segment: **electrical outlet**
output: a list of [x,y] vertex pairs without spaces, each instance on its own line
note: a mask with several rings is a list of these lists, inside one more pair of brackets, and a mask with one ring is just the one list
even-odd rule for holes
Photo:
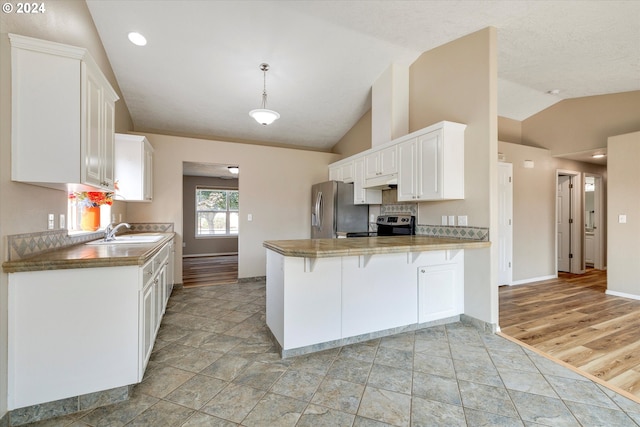
[[248,214],[247,217],[247,221],[252,221],[253,219],[253,218],[252,214]]
[[55,222],[55,218],[54,214],[50,213],[52,214],[48,214],[48,228],[49,230],[53,230],[55,226],[54,220]]
[[458,216],[458,225],[461,226],[467,226],[468,224],[468,217],[465,215],[460,215],[462,216]]
[[451,226],[455,226],[455,217],[454,215],[450,215],[449,217],[448,215],[448,225]]

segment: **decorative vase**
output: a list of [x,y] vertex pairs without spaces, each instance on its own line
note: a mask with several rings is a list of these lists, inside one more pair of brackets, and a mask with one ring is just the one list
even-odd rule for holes
[[80,228],[85,231],[95,231],[99,229],[100,225],[100,207],[84,207],[82,210]]

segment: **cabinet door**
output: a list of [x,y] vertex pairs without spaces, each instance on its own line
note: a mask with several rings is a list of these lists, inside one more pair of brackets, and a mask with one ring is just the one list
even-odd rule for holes
[[417,166],[418,154],[417,150],[418,146],[417,139],[413,139],[399,144],[398,151],[399,164],[398,171],[398,178],[397,197],[398,201],[410,201],[416,199],[417,192],[418,170]]
[[142,348],[141,357],[141,368],[139,374],[139,380],[141,380],[146,366],[148,362],[154,342],[155,330],[155,319],[154,315],[155,307],[155,296],[153,284],[149,284],[142,292],[141,322],[141,330],[142,334],[141,339]]
[[389,147],[384,149],[380,151],[379,155],[380,159],[379,169],[380,175],[387,175],[397,173],[398,169],[397,149],[396,145]]
[[457,261],[445,264],[424,266],[418,268],[418,322],[422,323],[446,318],[458,315],[462,313],[462,291],[464,284],[462,260],[455,260]]
[[361,157],[353,161],[354,177],[354,204],[382,204],[382,190],[368,189],[363,188],[365,181],[365,159]]
[[143,172],[144,176],[143,193],[144,200],[148,201],[152,201],[153,197],[153,153],[150,146],[145,142],[144,149],[144,157]]
[[350,183],[354,182],[354,166],[353,162],[349,162],[341,166],[341,171],[342,181],[346,183]]
[[375,152],[370,154],[365,157],[365,179],[374,178],[379,176],[379,172],[380,168],[379,166],[380,160],[380,152]]
[[100,84],[97,80],[94,75],[86,71],[85,83],[86,87],[85,99],[86,105],[85,130],[85,137],[82,143],[84,150],[84,166],[83,183],[97,187],[102,187],[102,144],[101,140],[103,139],[102,124],[103,119],[102,114],[102,89]]
[[422,200],[438,200],[443,198],[442,189],[442,135],[441,131],[434,131],[418,137],[418,149],[417,156],[418,162],[417,167],[419,171],[416,192],[417,199]]
[[103,123],[101,137],[102,146],[101,167],[102,174],[101,179],[102,185],[110,189],[114,189],[115,149],[115,142],[114,135],[115,129],[114,125],[115,115],[115,109],[114,104],[105,100],[102,104],[103,110]]
[[329,170],[329,180],[332,181],[342,181],[342,170],[340,166],[335,166],[337,167],[331,167]]

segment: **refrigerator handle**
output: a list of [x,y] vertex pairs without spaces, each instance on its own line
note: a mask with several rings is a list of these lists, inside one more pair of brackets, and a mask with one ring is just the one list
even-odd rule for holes
[[314,209],[312,213],[311,225],[314,227],[319,227],[320,225],[320,210],[322,195],[321,191],[316,194],[316,201],[315,199]]

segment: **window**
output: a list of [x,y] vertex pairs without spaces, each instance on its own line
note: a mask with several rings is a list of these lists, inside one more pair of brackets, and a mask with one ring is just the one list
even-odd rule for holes
[[200,187],[196,187],[196,218],[195,233],[196,237],[227,236],[238,234],[239,212],[239,194],[238,190],[230,190]]

